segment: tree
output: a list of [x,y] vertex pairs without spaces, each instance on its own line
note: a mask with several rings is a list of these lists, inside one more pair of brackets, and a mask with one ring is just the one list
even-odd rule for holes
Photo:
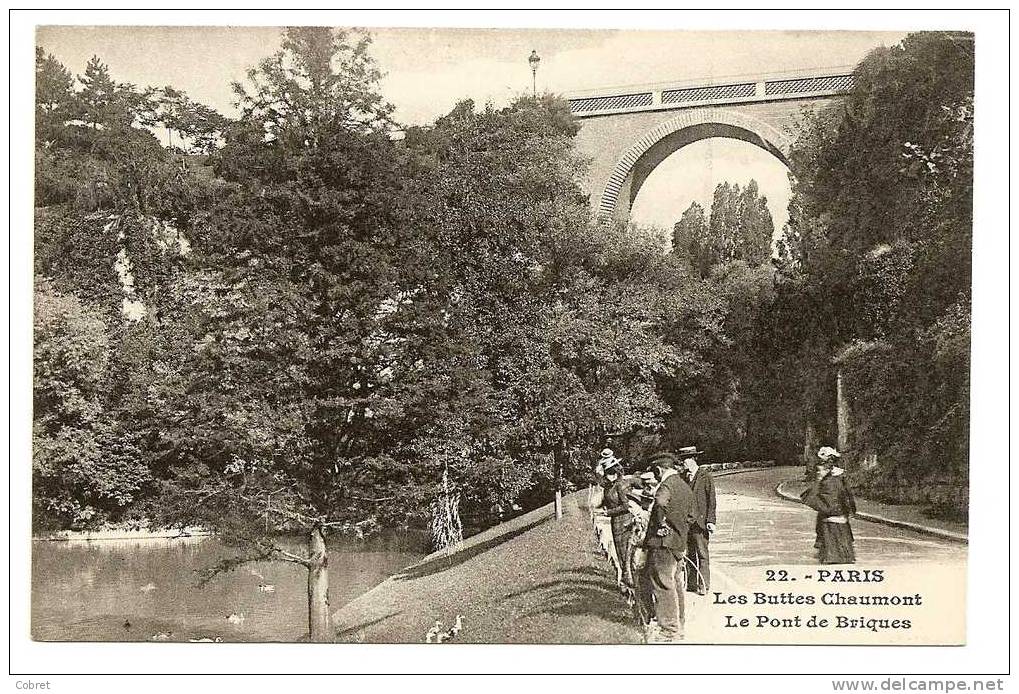
[[[228,121],[213,109],[193,100],[184,92],[168,86],[158,89],[146,89],[145,97],[150,104],[149,109],[143,116],[142,122],[148,127],[163,127],[167,132],[168,146],[172,149],[176,147],[186,155],[202,154],[211,155],[217,148]],[[178,136],[174,144],[174,134]]]
[[[973,36],[949,32],[909,34],[900,45],[874,51],[855,70],[855,87],[843,102],[807,116],[790,156],[796,172],[781,271],[784,282],[816,309],[803,314],[814,337],[803,369],[817,373],[830,372],[833,357],[843,371],[855,414],[855,454],[878,451],[882,466],[864,482],[885,497],[915,500],[920,488],[940,489],[948,471],[958,479],[966,474],[968,435],[959,413],[968,412],[968,358],[954,348],[943,353],[936,345],[968,343],[972,222]],[[935,505],[966,508],[956,499],[929,499]],[[945,357],[954,360],[954,375],[943,370]]]
[[108,520],[118,520],[149,482],[148,470],[141,461],[133,441],[104,408],[103,391],[110,363],[109,340],[106,327],[99,315],[71,296],[60,294],[46,280],[36,280],[34,334],[35,344],[33,397],[33,525],[37,528],[94,527]]
[[122,131],[134,125],[138,116],[138,109],[143,99],[132,84],[114,82],[107,66],[97,56],[93,56],[87,63],[84,73],[77,78],[82,88],[76,93],[76,107],[74,116],[92,130],[111,130]]
[[[425,370],[441,321],[442,296],[427,244],[428,232],[409,217],[403,167],[410,165],[386,132],[388,108],[375,93],[378,72],[367,53],[368,38],[336,29],[296,28],[284,31],[283,49],[249,72],[249,86],[236,85],[242,116],[228,130],[216,166],[233,184],[230,193],[219,198],[192,242],[202,273],[177,289],[193,308],[186,323],[193,349],[160,396],[171,403],[164,439],[166,465],[164,522],[202,522],[245,549],[236,561],[275,559],[297,563],[308,571],[309,633],[313,641],[331,640],[325,535],[337,531],[365,533],[377,524],[404,522],[421,508],[419,476],[439,477],[411,446],[418,426],[412,417],[427,410]],[[283,533],[301,533],[307,542],[304,553],[289,552],[278,540]]]
[[720,263],[738,260],[754,266],[766,263],[771,256],[774,225],[764,197],[760,195],[756,181],[752,180],[743,188],[734,183],[724,182],[716,185],[709,219],[705,217],[703,208],[694,201],[673,228],[673,252],[686,259],[690,267],[704,277],[709,275],[712,267]]
[[37,46],[36,51],[36,119],[35,130],[36,146],[46,148],[51,146],[63,132],[66,122],[70,118],[74,100],[73,79],[70,73],[56,58]]
[[700,266],[703,257],[702,248],[708,237],[707,217],[703,208],[699,203],[693,201],[673,227],[673,243],[672,252],[690,267],[696,270],[701,274],[706,274],[708,268]]
[[557,498],[569,477],[588,470],[583,453],[597,447],[608,432],[660,429],[666,407],[657,393],[655,378],[673,373],[680,363],[675,349],[664,341],[662,327],[678,301],[677,284],[683,272],[673,258],[663,256],[664,239],[615,227],[594,227],[576,177],[581,167],[572,148],[577,126],[563,101],[546,96],[518,100],[505,109],[475,109],[472,102],[463,102],[429,129],[412,129],[406,143],[434,167],[428,196],[436,225],[440,230],[441,265],[450,269],[449,338],[463,349],[461,376],[472,382],[470,415],[457,415],[455,438],[461,458],[448,463],[468,502],[480,494],[500,504],[513,502],[530,486]]
[[774,227],[765,199],[759,195],[757,183],[752,179],[741,191],[739,184],[722,183],[717,186],[714,195],[708,229],[709,238],[705,244],[709,266],[726,261],[741,260],[753,266],[765,263],[771,255],[771,243]]

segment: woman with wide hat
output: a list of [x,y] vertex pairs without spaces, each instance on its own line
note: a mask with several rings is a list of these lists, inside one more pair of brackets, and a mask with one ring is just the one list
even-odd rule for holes
[[826,446],[818,451],[820,479],[804,492],[801,498],[805,504],[817,511],[816,529],[817,537],[815,546],[818,550],[819,561],[823,564],[855,563],[854,539],[849,519],[856,513],[855,500],[845,478],[845,470],[838,465],[841,456],[837,450]]
[[650,509],[654,502],[657,480],[651,471],[641,474],[629,491],[629,505],[633,523],[630,534],[627,557],[633,584],[631,604],[638,622],[645,631],[649,629],[655,616],[654,608],[653,587],[647,571],[647,551],[643,547],[648,529],[650,517]]
[[624,477],[620,459],[613,457],[602,464],[606,482],[606,486],[599,515],[610,517],[613,542],[619,564],[619,578],[622,589],[632,588],[633,582],[629,564],[629,543],[633,517],[630,512],[628,494],[631,486]]

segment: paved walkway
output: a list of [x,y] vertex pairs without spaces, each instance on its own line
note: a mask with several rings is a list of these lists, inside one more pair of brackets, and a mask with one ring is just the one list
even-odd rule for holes
[[[857,496],[856,501],[859,512],[881,517],[895,521],[927,527],[932,529],[961,537],[966,537],[968,530],[968,524],[964,521],[928,517],[919,505],[885,503]],[[803,468],[783,468],[787,471],[794,471],[788,478],[790,480],[783,485],[783,489],[798,497],[807,488],[807,482],[796,479]],[[776,480],[776,485],[783,480]]]
[[[712,593],[704,597],[688,594],[687,643],[960,643],[964,637],[966,545],[855,519],[857,570],[882,570],[882,584],[828,585],[815,583],[818,570],[813,548],[815,515],[808,507],[778,498],[773,491],[780,480],[796,476],[793,468],[780,468],[717,477],[719,527],[712,540]],[[422,643],[435,619],[450,625],[458,614],[465,616],[458,643],[642,643],[643,636],[615,585],[614,570],[600,552],[588,512],[586,490],[565,498],[566,517],[559,521],[552,519],[549,505],[469,539],[460,552],[448,557],[434,554],[341,608],[334,616],[338,641]],[[725,616],[789,618],[826,613],[824,608],[753,606],[755,592],[819,594],[835,589],[845,594],[924,594],[924,610],[897,612],[875,607],[846,613],[862,617],[906,616],[917,624],[911,631],[891,633],[862,629],[835,632],[803,629],[726,629]],[[720,605],[713,593],[750,596],[750,606]],[[768,581],[769,572],[787,571],[789,583]]]
[[[716,486],[719,499],[719,529],[713,540],[712,548],[719,559],[735,565],[757,565],[787,563],[808,565],[814,563],[813,549],[815,513],[804,505],[780,499],[775,493],[775,487],[784,480],[794,479],[799,468],[786,467],[719,477]],[[853,523],[858,563],[872,563],[876,564],[924,561],[956,561],[965,559],[966,548],[955,543],[919,535],[914,532],[855,519]],[[869,502],[861,500],[858,505],[867,511]]]
[[[855,643],[859,644],[910,643],[962,643],[965,631],[966,545],[859,519],[852,520],[857,564],[823,569],[881,570],[881,583],[818,583],[818,566],[813,548],[815,533],[815,513],[805,505],[780,499],[773,491],[779,482],[794,476],[798,468],[779,468],[720,477],[716,481],[719,527],[712,540],[712,591],[705,597],[688,594],[687,643]],[[923,595],[923,608],[856,607],[784,607],[753,605],[757,593],[811,595],[819,604],[822,594],[833,591],[846,595]],[[814,613],[834,620],[837,615],[865,618],[910,618],[914,627],[908,631],[874,631],[867,629],[825,630],[801,628],[759,629],[754,626],[759,616],[805,620]],[[748,629],[725,628],[726,615],[751,620]],[[750,605],[732,606],[718,603],[733,595],[747,595]]]

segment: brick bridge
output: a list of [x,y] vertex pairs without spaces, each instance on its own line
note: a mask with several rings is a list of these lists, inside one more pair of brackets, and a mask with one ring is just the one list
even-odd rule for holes
[[743,140],[766,150],[788,165],[788,155],[795,125],[803,109],[838,97],[853,87],[852,67],[839,67],[780,74],[599,90],[595,92],[566,94],[571,110],[582,121],[577,140],[579,151],[591,159],[587,182],[593,208],[599,217],[623,220],[629,219],[631,206],[648,175],[668,156],[688,144],[711,137],[725,137]]

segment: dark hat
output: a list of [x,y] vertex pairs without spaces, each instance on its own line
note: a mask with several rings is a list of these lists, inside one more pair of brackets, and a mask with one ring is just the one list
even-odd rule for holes
[[628,498],[639,504],[644,505],[654,501],[655,495],[654,489],[650,487],[632,487],[627,494]]
[[678,467],[680,464],[680,460],[672,453],[664,451],[654,453],[650,458],[649,465],[650,466]]
[[704,451],[698,450],[696,446],[688,446],[677,449],[677,454],[680,459],[683,459],[700,455],[704,453]]

